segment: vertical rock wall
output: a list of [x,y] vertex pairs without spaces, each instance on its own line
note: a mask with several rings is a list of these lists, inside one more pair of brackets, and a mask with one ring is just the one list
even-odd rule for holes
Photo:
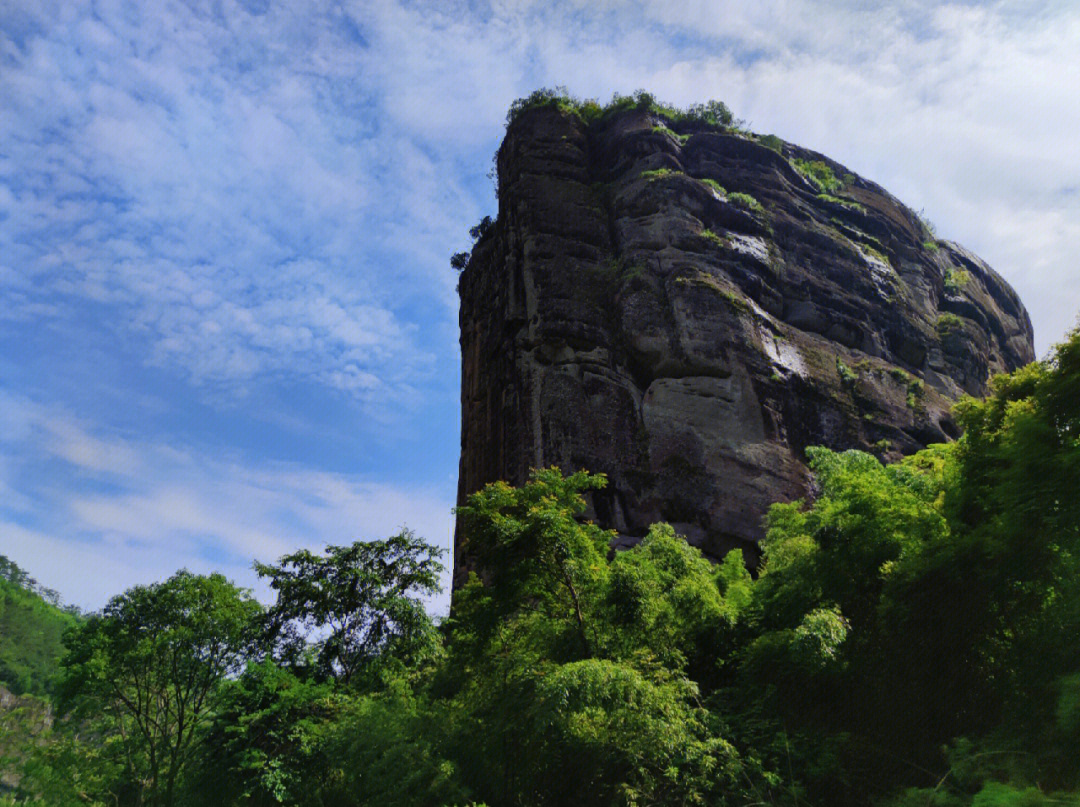
[[[668,521],[712,558],[741,545],[753,559],[768,504],[806,495],[808,482],[802,451],[810,445],[869,450],[888,460],[957,434],[948,409],[962,393],[982,394],[991,373],[1010,370],[1034,359],[1030,321],[1015,292],[987,265],[959,246],[933,238],[913,213],[879,187],[820,155],[785,143],[770,149],[750,135],[693,124],[675,124],[644,110],[621,111],[588,126],[576,115],[548,107],[525,111],[509,128],[498,155],[499,213],[494,225],[478,242],[461,277],[462,435],[459,500],[497,478],[520,485],[533,467],[553,466],[607,473],[610,485],[592,497],[590,516],[631,545],[656,521]],[[804,173],[807,163],[824,164],[842,184],[827,194]],[[470,567],[467,538],[458,525],[454,585],[461,585]]]

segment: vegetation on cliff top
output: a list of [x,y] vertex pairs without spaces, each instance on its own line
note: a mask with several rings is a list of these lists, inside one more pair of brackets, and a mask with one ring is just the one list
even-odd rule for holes
[[459,590],[452,616],[437,629],[418,599],[434,585],[439,552],[406,532],[385,541],[297,553],[259,567],[279,596],[268,611],[223,579],[181,572],[165,583],[131,589],[67,634],[58,722],[0,762],[23,776],[18,790],[0,802],[60,805],[442,805],[474,803],[533,805],[1031,805],[1080,803],[1080,647],[1080,440],[1080,330],[1046,360],[995,380],[988,400],[965,399],[955,410],[965,436],[886,466],[863,452],[808,451],[820,493],[815,501],[778,504],[771,509],[760,574],[752,580],[737,550],[714,566],[666,525],[655,525],[637,547],[611,554],[611,534],[582,518],[586,495],[605,484],[603,477],[541,469],[520,489],[497,482],[472,495],[460,512],[474,556],[486,573]]
[[712,100],[702,104],[693,105],[684,109],[658,101],[652,94],[641,89],[630,95],[615,94],[607,104],[602,104],[596,99],[580,99],[573,96],[563,87],[538,89],[529,95],[513,102],[508,112],[507,121],[508,127],[530,108],[551,107],[576,115],[588,123],[598,121],[618,112],[634,109],[648,111],[672,124],[691,123],[720,128],[737,128],[743,125],[743,121],[735,119],[731,111],[724,102]]

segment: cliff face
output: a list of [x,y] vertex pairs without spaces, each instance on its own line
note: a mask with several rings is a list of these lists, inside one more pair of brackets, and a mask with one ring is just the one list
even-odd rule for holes
[[[888,460],[957,435],[948,410],[960,394],[983,394],[989,375],[1021,366],[1034,358],[1030,320],[1014,291],[980,259],[955,244],[935,240],[915,215],[882,189],[823,156],[788,144],[692,124],[672,125],[644,110],[624,111],[587,126],[578,116],[549,107],[527,110],[512,123],[498,154],[499,216],[477,243],[460,280],[463,424],[458,501],[496,478],[520,485],[532,467],[551,466],[607,473],[610,484],[592,499],[590,516],[631,544],[655,521],[668,521],[714,559],[737,545],[753,560],[767,505],[807,494],[804,447],[861,448]],[[461,584],[469,568],[467,537],[457,530],[454,585]]]

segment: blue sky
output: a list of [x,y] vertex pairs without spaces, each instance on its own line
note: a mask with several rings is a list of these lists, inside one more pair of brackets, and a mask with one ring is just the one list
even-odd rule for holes
[[720,98],[753,127],[827,153],[925,213],[939,232],[981,254],[1018,289],[1032,314],[1040,354],[1075,323],[1080,300],[1080,7],[1073,3],[684,2],[443,2],[236,0],[213,2],[65,2],[0,1],[0,550],[80,607],[95,608],[130,584],[163,578],[179,567],[222,570],[247,586],[255,583],[249,564],[302,547],[384,536],[406,525],[443,548],[450,544],[459,444],[457,301],[448,256],[468,246],[467,229],[496,208],[489,172],[509,102],[539,86],[562,84],[580,96],[601,98],[642,88],[679,105]]

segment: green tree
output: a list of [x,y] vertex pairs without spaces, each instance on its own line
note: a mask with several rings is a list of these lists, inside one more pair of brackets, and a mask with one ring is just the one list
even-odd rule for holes
[[[1080,664],[1076,638],[1080,633],[1080,383],[1080,332],[1074,332],[1048,359],[995,379],[987,400],[965,399],[955,410],[965,434],[954,444],[933,447],[890,467],[857,452],[808,451],[821,493],[813,503],[775,504],[770,513],[764,565],[743,625],[740,655],[742,725],[760,728],[751,741],[766,758],[776,760],[780,737],[810,795],[827,793],[834,803],[861,803],[901,785],[919,785],[910,795],[948,803],[1042,803],[1039,788],[1070,790],[1080,786],[1074,745],[1080,738]],[[968,752],[940,753],[945,744]]]
[[701,685],[712,686],[718,682],[719,660],[733,649],[734,629],[740,612],[750,600],[751,579],[739,550],[731,551],[720,564],[713,564],[668,525],[656,523],[638,545],[613,557],[603,599],[606,628],[605,654],[614,658],[628,659],[645,652],[662,662],[666,668],[684,672]]
[[500,621],[518,612],[526,602],[530,611],[543,616],[549,627],[557,632],[560,639],[574,646],[558,651],[580,659],[595,654],[600,637],[595,612],[608,569],[606,556],[613,534],[578,519],[586,506],[582,493],[606,485],[605,477],[579,472],[564,478],[557,468],[534,471],[529,482],[517,489],[499,481],[470,496],[466,505],[458,508],[466,533],[469,548],[487,579],[487,584],[464,595],[473,625],[486,631],[495,629]]
[[249,665],[242,675],[222,683],[214,714],[204,729],[194,769],[186,789],[189,797],[201,804],[290,805],[318,804],[327,787],[340,777],[341,765],[326,748],[325,737],[341,719],[349,699],[329,682],[301,678],[292,671],[267,659]]
[[73,710],[74,719],[99,716],[97,725],[108,747],[115,751],[126,772],[132,804],[172,807],[177,785],[192,755],[199,729],[212,712],[218,687],[227,676],[240,670],[248,648],[252,622],[261,609],[257,602],[219,574],[201,576],[182,571],[162,583],[135,587],[109,601],[101,615],[94,615],[66,636],[67,653],[62,662],[64,704]]
[[267,634],[290,659],[297,660],[303,653],[309,633],[327,634],[316,643],[316,670],[323,676],[337,678],[346,684],[359,673],[374,674],[378,667],[394,662],[413,664],[434,652],[438,645],[437,631],[418,595],[437,593],[443,566],[438,560],[443,551],[425,543],[409,530],[405,530],[383,541],[358,541],[346,546],[328,546],[323,556],[304,550],[281,558],[277,564],[254,564],[259,576],[267,578],[278,599],[267,615]]
[[936,709],[943,699],[921,687],[926,677],[900,674],[898,669],[947,663],[947,658],[908,657],[915,635],[891,633],[882,616],[897,569],[928,548],[949,539],[949,527],[939,505],[942,480],[941,450],[888,467],[866,453],[807,449],[820,493],[811,506],[801,502],[774,505],[770,512],[761,573],[745,616],[739,651],[739,697],[743,726],[759,732],[746,737],[772,765],[791,771],[800,766],[799,780],[809,778],[810,794],[829,792],[835,800],[866,798],[876,787],[887,788],[893,776],[910,776],[912,766],[927,766],[926,754],[937,759],[937,746],[952,737],[954,725],[946,725]]
[[28,693],[42,695],[50,692],[58,661],[63,652],[62,636],[65,630],[75,624],[77,617],[59,608],[56,593],[42,588],[13,562],[0,554],[0,685],[5,686],[15,694]]
[[602,804],[724,804],[748,795],[747,768],[725,736],[725,726],[701,706],[698,685],[686,675],[688,660],[709,655],[703,652],[747,599],[749,579],[742,566],[713,567],[666,526],[655,526],[642,544],[611,557],[609,533],[582,519],[585,493],[603,486],[605,479],[582,472],[564,476],[556,469],[537,470],[520,489],[496,482],[470,497],[460,512],[467,542],[482,572],[457,594],[451,627],[450,679],[457,688],[453,747],[469,751],[457,757],[458,771],[474,793],[492,803],[543,805]]
[[463,785],[454,756],[476,753],[477,749],[454,748],[453,726],[464,716],[452,701],[432,698],[426,687],[419,687],[400,676],[378,692],[351,697],[340,718],[329,727],[321,747],[332,761],[333,781],[323,792],[325,804],[346,804],[367,807],[439,807],[472,803],[470,791]]

